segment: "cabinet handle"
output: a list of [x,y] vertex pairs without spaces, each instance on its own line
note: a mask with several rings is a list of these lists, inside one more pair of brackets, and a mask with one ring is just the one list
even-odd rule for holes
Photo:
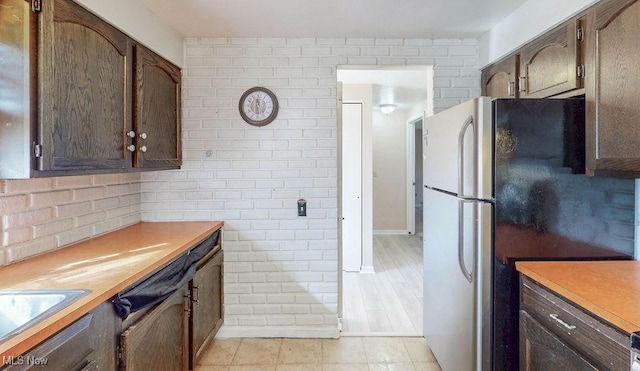
[[199,305],[199,303],[198,286],[193,285],[193,293],[192,302],[197,304],[198,307]]
[[131,144],[133,145],[130,145],[126,147],[128,151],[133,152],[134,152],[136,148],[135,145]]
[[147,151],[147,147],[143,145],[143,146],[140,147],[139,150],[144,153],[145,152]]
[[569,330],[573,330],[576,329],[576,326],[572,325],[570,325],[559,318],[558,314],[550,314],[549,316],[554,320]]
[[126,133],[127,137],[132,138],[136,137],[135,136],[135,132],[134,131],[130,131]]
[[87,371],[96,370],[98,369],[97,364],[95,360],[90,360],[92,361],[88,361],[87,364],[79,371]]
[[526,76],[521,76],[519,77],[518,78],[518,86],[519,84],[518,91],[521,92],[527,92],[527,80]]
[[147,134],[143,132],[144,133],[142,133],[138,136],[142,139],[147,139]]

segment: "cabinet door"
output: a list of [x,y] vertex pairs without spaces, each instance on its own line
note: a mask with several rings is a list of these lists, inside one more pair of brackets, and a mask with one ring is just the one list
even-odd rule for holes
[[482,87],[484,96],[489,96],[493,98],[513,98],[517,97],[516,79],[518,71],[519,55],[515,55],[494,65],[492,65],[482,70]]
[[587,67],[592,66],[587,72],[586,89],[587,151],[587,170],[589,174],[632,176],[637,177],[640,173],[640,131],[637,126],[640,121],[640,106],[637,101],[640,94],[640,73],[636,65],[640,57],[640,43],[637,38],[640,33],[640,0],[612,0],[603,2],[588,14],[587,54],[588,52]]
[[86,367],[87,370],[94,369],[91,367],[96,367],[103,370],[115,370],[117,365],[116,354],[116,348],[118,344],[118,334],[116,334],[116,324],[120,321],[113,308],[113,304],[110,300],[101,304],[90,312],[93,316],[92,331],[92,339],[98,344],[91,357],[92,361]]
[[525,311],[520,311],[520,370],[526,371],[543,370],[598,370],[579,354],[565,344],[543,326],[535,320]]
[[131,91],[127,76],[131,76],[131,44],[125,35],[70,0],[42,1],[43,9],[40,19],[41,30],[38,48],[41,65],[39,71],[39,125],[38,140],[42,147],[42,155],[39,159],[39,170],[88,170],[125,169],[131,167],[131,155],[126,148],[125,131],[131,127],[129,105]]
[[35,347],[23,356],[12,358],[11,357],[3,358],[3,364],[8,366],[2,370],[20,371],[27,370],[40,370],[44,369],[54,371],[80,371],[92,363],[93,353],[97,346],[97,341],[93,335],[92,330],[92,322],[94,318],[93,314],[88,314],[83,317]]
[[120,369],[130,371],[144,371],[148,370],[169,371],[186,370],[188,366],[187,331],[188,327],[187,320],[188,302],[186,298],[186,288],[176,292],[141,317],[121,334],[120,341],[121,360]]
[[577,89],[582,87],[583,68],[581,64],[581,48],[583,36],[581,21],[575,21],[554,30],[524,47],[520,52],[521,64],[521,76],[519,82],[520,98],[544,98]]
[[166,169],[179,168],[181,163],[180,126],[180,90],[181,74],[180,69],[142,46],[136,45],[135,50],[136,65],[134,78],[136,85],[134,93],[134,123],[136,138],[136,151],[134,157],[135,166],[145,168],[162,168]]
[[192,283],[192,314],[190,326],[191,341],[190,358],[191,369],[193,369],[202,353],[222,324],[223,320],[223,250],[218,250],[215,254],[207,260],[207,256],[203,258],[204,263],[197,270]]

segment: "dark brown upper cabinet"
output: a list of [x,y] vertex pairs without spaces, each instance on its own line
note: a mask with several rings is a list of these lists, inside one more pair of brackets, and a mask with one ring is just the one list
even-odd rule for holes
[[610,175],[636,177],[640,174],[640,107],[638,100],[640,93],[640,73],[637,65],[640,58],[640,43],[637,38],[640,33],[640,0],[611,0],[599,3],[588,13],[587,26],[586,126],[587,144],[587,172],[592,175]]
[[514,55],[504,60],[489,66],[482,70],[482,92],[484,96],[489,96],[493,98],[516,98],[518,95],[516,83],[517,83],[519,57],[518,55]]
[[134,132],[129,135],[135,137],[135,148],[134,163],[136,167],[145,168],[179,168],[181,161],[180,138],[180,110],[181,76],[180,69],[146,48],[136,45],[134,49],[135,63],[134,79],[135,83],[134,100]]
[[131,167],[132,156],[126,149],[125,131],[132,126],[130,112],[131,90],[128,78],[131,74],[132,46],[130,40],[125,35],[70,0],[43,1],[39,22],[41,30],[38,46],[39,70],[38,76],[39,94],[38,143],[41,147],[37,154],[40,171],[62,171],[126,169]]
[[0,165],[0,178],[21,178],[138,171],[143,170],[176,169],[181,165],[181,133],[180,116],[181,72],[179,68],[157,55],[72,0],[3,0],[12,10],[0,14],[0,44],[7,45],[7,51],[2,51],[0,85],[8,85],[13,93],[7,97],[17,108],[10,112],[0,109],[0,118],[12,125],[0,129]]
[[520,50],[520,76],[518,80],[519,92],[519,98],[544,98],[582,88],[583,84],[584,68],[582,61],[582,42],[584,38],[584,30],[580,19],[561,26],[530,43]]

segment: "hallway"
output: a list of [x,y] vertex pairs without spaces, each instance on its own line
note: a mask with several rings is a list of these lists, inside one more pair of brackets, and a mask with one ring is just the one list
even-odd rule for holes
[[373,335],[414,336],[422,336],[422,278],[423,272],[422,249],[422,224],[421,211],[417,217],[416,235],[374,235],[374,264],[375,274],[363,274],[355,272],[343,272],[343,298],[344,302],[343,335],[369,336]]

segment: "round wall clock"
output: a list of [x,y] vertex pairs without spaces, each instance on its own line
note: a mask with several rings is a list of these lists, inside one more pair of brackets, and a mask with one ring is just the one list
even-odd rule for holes
[[263,126],[270,123],[276,118],[278,111],[278,102],[274,93],[263,87],[254,87],[247,90],[241,97],[239,103],[239,112],[244,121],[255,126]]

